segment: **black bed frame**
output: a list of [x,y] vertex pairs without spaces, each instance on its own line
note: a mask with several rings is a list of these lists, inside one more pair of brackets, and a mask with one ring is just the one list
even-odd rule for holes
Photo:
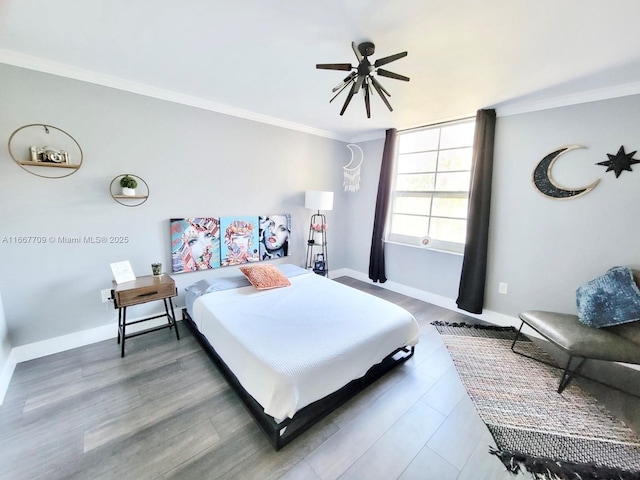
[[275,450],[279,450],[334,410],[366,388],[395,367],[405,362],[413,356],[415,347],[400,347],[386,357],[379,363],[370,368],[364,376],[354,380],[335,392],[297,411],[293,418],[288,418],[279,423],[272,417],[264,413],[264,409],[242,386],[236,377],[203,335],[199,331],[185,308],[182,310],[183,320],[230,385],[236,392],[248,410],[273,446]]

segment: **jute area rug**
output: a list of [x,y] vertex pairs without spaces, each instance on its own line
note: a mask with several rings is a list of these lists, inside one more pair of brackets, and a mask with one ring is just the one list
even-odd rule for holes
[[[573,381],[560,395],[556,391],[562,371],[514,353],[510,348],[516,332],[513,328],[495,327],[434,322],[452,358],[460,377],[480,416],[492,434],[498,448],[489,451],[498,457],[513,474],[525,469],[536,479],[640,479],[640,438]],[[521,336],[515,349],[531,356],[553,363],[551,359],[532,342]]]

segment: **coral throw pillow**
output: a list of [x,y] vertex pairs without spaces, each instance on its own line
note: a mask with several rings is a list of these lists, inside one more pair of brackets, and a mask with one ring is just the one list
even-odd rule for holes
[[276,267],[270,264],[258,265],[240,266],[240,271],[246,276],[249,281],[256,289],[260,290],[291,286],[290,282],[286,276]]

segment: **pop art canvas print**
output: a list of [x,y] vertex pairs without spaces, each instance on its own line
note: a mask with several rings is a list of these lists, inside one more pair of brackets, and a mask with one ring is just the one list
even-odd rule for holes
[[220,244],[221,266],[237,265],[249,262],[256,262],[260,260],[259,251],[259,229],[257,216],[249,217],[220,217],[220,232],[221,240]]
[[180,273],[217,268],[221,266],[220,258],[220,219],[212,217],[204,218],[183,218],[170,220],[172,273]]
[[291,214],[277,214],[275,215],[263,215],[259,216],[259,248],[260,260],[268,260],[288,256],[289,246],[289,240],[291,229]]

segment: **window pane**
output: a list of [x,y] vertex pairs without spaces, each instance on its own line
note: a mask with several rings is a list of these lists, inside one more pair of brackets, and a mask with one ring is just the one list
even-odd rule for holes
[[428,231],[428,217],[419,216],[401,215],[395,214],[392,216],[391,233],[395,234],[419,237],[426,236]]
[[458,243],[465,243],[466,231],[466,220],[456,220],[431,217],[431,223],[430,236],[434,239]]
[[431,207],[431,197],[429,196],[414,197],[406,196],[396,197],[394,206],[393,213],[402,213],[428,215]]
[[468,191],[470,182],[470,172],[457,172],[455,173],[439,173],[437,177],[436,191]]
[[441,248],[459,253],[465,243],[468,208],[468,197],[471,175],[475,122],[471,119],[435,125],[399,133],[398,138],[398,147],[395,157],[395,176],[392,194],[392,214],[388,232],[392,239],[415,246],[415,239],[428,235],[441,243],[434,243],[434,248]]
[[472,148],[464,148],[448,150],[439,151],[438,171],[467,170],[471,170],[472,154]]
[[468,122],[470,123],[465,123],[446,126],[441,128],[440,148],[442,149],[466,146],[472,146],[473,144],[475,122]]
[[402,174],[397,176],[396,190],[401,191],[430,191],[434,190],[435,174]]
[[452,197],[437,197],[433,199],[433,206],[432,215],[447,217],[463,218],[467,218],[468,208],[468,198]]
[[434,150],[438,150],[438,145],[439,129],[433,129],[429,130],[423,130],[414,132],[410,132],[399,137],[399,153],[401,154],[415,152]]
[[436,172],[436,161],[438,153],[437,151],[399,155],[398,160],[398,173]]

